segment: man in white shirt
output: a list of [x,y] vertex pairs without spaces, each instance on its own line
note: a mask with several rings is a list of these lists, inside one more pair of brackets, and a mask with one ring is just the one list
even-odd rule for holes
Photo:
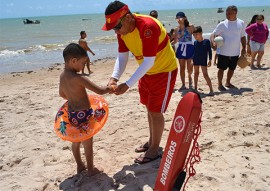
[[[246,28],[244,23],[241,19],[237,18],[237,7],[233,5],[227,7],[226,12],[226,17],[227,19],[219,23],[214,30],[210,37],[212,44],[212,48],[216,51],[217,46],[213,39],[217,36],[222,36],[224,41],[222,46],[220,48],[220,55],[219,53],[217,68],[219,69],[217,74],[218,80],[218,88],[220,91],[224,91],[227,89],[224,87],[230,88],[237,88],[231,84],[231,79],[233,75],[236,68],[238,59],[240,54],[240,41],[242,45],[242,49],[241,54],[246,54],[246,43],[245,28]],[[227,77],[225,87],[223,86],[222,81],[224,72],[228,67]]]

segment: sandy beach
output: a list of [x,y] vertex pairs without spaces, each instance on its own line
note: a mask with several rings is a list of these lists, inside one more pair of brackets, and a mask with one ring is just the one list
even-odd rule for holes
[[[159,165],[161,159],[142,165],[133,164],[134,159],[139,155],[133,151],[139,145],[146,142],[148,137],[148,126],[145,108],[139,102],[139,97],[137,86],[132,87],[129,91],[120,96],[112,95],[103,95],[109,104],[110,111],[108,121],[101,131],[94,138],[94,164],[104,167],[104,173],[89,178],[83,174],[76,175],[76,165],[71,150],[71,143],[57,137],[53,129],[55,114],[64,101],[58,94],[59,75],[65,66],[61,63],[48,68],[32,71],[0,75],[0,133],[0,190],[45,191],[59,190],[70,191],[76,190],[85,191],[108,191],[112,190],[133,191],[149,191],[153,190]],[[226,191],[230,190],[239,191],[269,191],[270,185],[270,71],[270,43],[268,42],[262,61],[263,68],[252,70],[248,67],[242,69],[238,67],[231,81],[238,89],[221,92],[217,91],[217,67],[213,66],[209,68],[209,75],[212,81],[215,94],[214,98],[205,96],[209,91],[207,84],[200,73],[198,85],[202,94],[203,105],[202,132],[198,140],[201,151],[201,163],[194,165],[197,173],[186,186],[186,191]],[[106,58],[95,62],[91,69],[95,72],[89,76],[92,81],[100,85],[106,85],[114,67],[114,58]],[[165,129],[160,147],[165,147],[175,110],[183,94],[175,90],[165,116]],[[138,66],[132,57],[120,82],[124,82]],[[179,73],[175,89],[181,88]]]

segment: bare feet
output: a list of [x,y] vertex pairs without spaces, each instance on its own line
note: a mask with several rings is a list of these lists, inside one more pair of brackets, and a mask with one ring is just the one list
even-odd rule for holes
[[222,85],[221,84],[218,88],[219,91],[226,91],[227,89]]
[[101,167],[95,167],[97,166],[93,167],[93,169],[92,170],[88,170],[87,176],[88,174],[89,178],[91,176],[95,176],[93,175],[99,174],[104,172],[104,169]]
[[225,87],[232,89],[236,89],[238,88],[230,83],[227,83],[226,82]]
[[179,92],[183,91],[187,89],[183,84],[182,87],[178,89]]
[[80,164],[82,165],[78,165],[77,168],[77,174],[79,174],[83,171],[87,169],[86,168],[84,164]]
[[256,68],[253,63],[252,65],[251,63],[250,68],[252,69],[256,69]]
[[214,92],[210,91],[207,95],[208,96],[214,96]]

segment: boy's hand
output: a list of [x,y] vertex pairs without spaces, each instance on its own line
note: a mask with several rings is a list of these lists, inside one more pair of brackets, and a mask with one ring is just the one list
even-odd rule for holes
[[117,85],[109,85],[111,86],[107,86],[108,91],[109,89],[108,93],[111,94],[115,93],[115,89],[117,88]]
[[209,60],[208,65],[209,68],[211,65],[211,60]]

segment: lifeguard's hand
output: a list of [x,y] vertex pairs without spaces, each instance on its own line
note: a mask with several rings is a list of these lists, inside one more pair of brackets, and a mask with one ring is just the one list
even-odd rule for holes
[[126,92],[129,88],[126,83],[121,83],[123,84],[118,85],[116,89],[114,90],[114,94],[119,95],[120,95]]
[[109,82],[108,82],[107,86],[116,85],[117,85],[117,82],[118,80],[114,78],[110,78]]

